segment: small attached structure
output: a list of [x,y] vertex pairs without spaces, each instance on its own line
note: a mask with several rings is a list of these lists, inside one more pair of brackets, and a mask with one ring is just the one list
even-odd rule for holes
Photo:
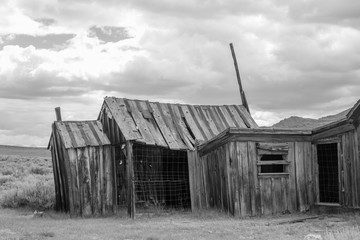
[[52,133],[49,144],[52,155],[56,196],[56,209],[68,212],[72,215],[89,216],[104,215],[113,213],[116,209],[114,203],[116,203],[114,173],[113,149],[109,140],[103,131],[101,122],[97,121],[57,121],[52,126]]
[[193,176],[196,180],[193,199],[194,203],[193,209],[217,208],[236,216],[259,216],[287,212],[306,211],[317,206],[329,206],[353,208],[360,208],[360,162],[359,155],[360,147],[359,143],[360,133],[360,102],[358,102],[343,119],[313,130],[275,129],[250,129],[230,128],[209,141],[201,144],[189,162],[198,174]]

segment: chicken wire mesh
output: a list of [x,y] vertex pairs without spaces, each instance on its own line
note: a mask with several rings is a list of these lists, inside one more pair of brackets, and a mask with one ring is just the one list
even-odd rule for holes
[[182,151],[172,150],[164,148],[135,144],[133,147],[134,184],[135,190],[135,204],[137,212],[145,210],[157,210],[180,209],[184,210],[191,207],[190,199],[189,178],[187,156],[187,151]]
[[319,182],[320,202],[327,203],[339,203],[339,177],[338,156],[337,143],[332,143],[328,144],[321,144],[317,145],[318,164],[319,172]]

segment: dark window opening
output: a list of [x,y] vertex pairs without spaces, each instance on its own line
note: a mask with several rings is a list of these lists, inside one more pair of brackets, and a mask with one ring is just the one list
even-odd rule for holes
[[260,173],[285,173],[286,171],[286,166],[283,161],[284,161],[284,159],[283,155],[277,154],[263,154],[265,155],[261,155],[260,164]]
[[320,202],[327,203],[339,203],[339,181],[338,154],[337,143],[332,143],[328,144],[317,144],[317,153],[319,173],[319,192]]

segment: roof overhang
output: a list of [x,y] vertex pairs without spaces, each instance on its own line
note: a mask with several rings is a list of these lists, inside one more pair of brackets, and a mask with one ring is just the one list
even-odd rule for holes
[[233,141],[240,141],[269,142],[280,142],[303,141],[312,141],[312,131],[304,129],[287,129],[265,128],[250,129],[238,128],[228,128],[220,134],[208,141],[198,145],[197,149],[198,149],[200,155],[203,155],[212,150],[226,143]]

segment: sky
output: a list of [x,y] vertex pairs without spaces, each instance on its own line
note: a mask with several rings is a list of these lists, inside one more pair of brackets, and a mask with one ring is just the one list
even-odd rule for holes
[[112,96],[163,102],[197,104],[242,104],[229,45],[231,41],[234,45],[243,85],[253,118],[259,125],[269,126],[286,117],[297,116],[316,118],[337,113],[353,106],[360,96],[360,1],[353,0],[191,0],[38,0],[1,0],[0,8],[0,144],[28,146],[46,146],[51,132],[51,125],[55,119],[55,107],[61,106],[63,120],[96,120],[105,96]]

